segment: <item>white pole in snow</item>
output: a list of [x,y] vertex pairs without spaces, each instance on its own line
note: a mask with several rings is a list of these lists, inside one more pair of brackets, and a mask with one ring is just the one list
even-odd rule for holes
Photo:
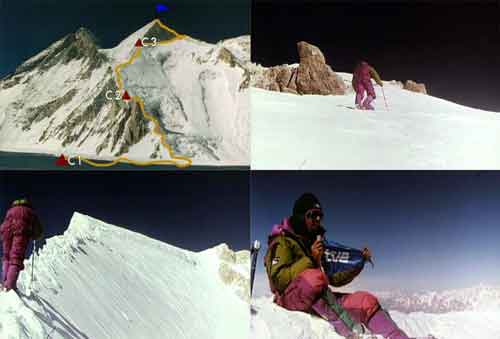
[[388,111],[389,111],[386,98],[383,86],[381,86],[381,88],[383,95],[384,100],[387,112]]
[[33,243],[32,259],[31,282],[31,286],[33,286],[34,276],[34,265],[35,261],[36,247],[36,240],[34,240]]
[[255,240],[253,245],[251,249],[251,268],[250,287],[250,296],[252,296],[255,274],[256,265],[258,256],[258,252],[260,248],[260,242],[257,240]]

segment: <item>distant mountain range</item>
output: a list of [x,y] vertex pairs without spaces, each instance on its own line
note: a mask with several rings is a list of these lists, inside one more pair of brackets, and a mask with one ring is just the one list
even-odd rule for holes
[[408,293],[395,291],[393,292],[376,292],[375,294],[386,309],[398,311],[406,313],[416,312],[435,313],[443,313],[465,311],[477,311],[500,310],[500,287],[496,287],[481,285],[476,287],[463,289],[447,290],[439,292],[428,292]]

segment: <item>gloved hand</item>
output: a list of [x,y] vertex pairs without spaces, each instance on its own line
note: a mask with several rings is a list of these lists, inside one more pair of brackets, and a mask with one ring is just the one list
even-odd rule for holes
[[369,248],[365,247],[362,252],[363,257],[367,260],[370,260],[372,258],[372,254]]
[[321,259],[324,253],[324,244],[322,240],[321,239],[317,239],[313,244],[311,247],[311,252],[313,257],[318,265],[321,263]]

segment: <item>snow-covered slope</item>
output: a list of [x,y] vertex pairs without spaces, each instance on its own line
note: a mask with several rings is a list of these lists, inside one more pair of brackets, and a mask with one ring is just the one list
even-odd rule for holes
[[283,338],[290,339],[344,339],[336,333],[326,321],[318,317],[301,312],[293,312],[282,308],[273,303],[271,298],[265,297],[252,299],[252,311],[250,331],[250,339],[279,339]]
[[[466,309],[449,310],[445,312],[438,310],[439,313],[418,311],[409,313],[405,313],[395,310],[391,305],[402,298],[402,294],[391,292],[376,294],[384,307],[389,310],[392,317],[400,327],[411,337],[424,337],[430,334],[439,339],[495,339],[500,338],[500,301],[498,297],[499,288],[480,286],[479,287],[441,292],[430,292],[419,294],[407,295],[406,301],[412,304],[424,303],[425,296],[433,295],[437,299],[447,299],[451,305],[458,300],[467,301],[470,306]],[[341,339],[324,319],[304,313],[288,311],[274,304],[270,296],[255,298],[252,302],[251,338],[268,339],[278,339],[282,338],[295,339]],[[372,338],[368,333],[366,338]],[[443,301],[436,304],[443,305]]]
[[346,108],[354,106],[355,95],[350,86],[351,74],[339,73],[349,88],[348,94],[338,96],[298,95],[268,91],[256,88],[251,89],[252,114],[251,121],[252,145],[252,168],[257,169],[482,169],[500,169],[500,114],[467,107],[431,96],[404,90],[395,82],[384,82],[384,89],[389,110],[386,109],[381,88],[376,86],[375,111],[363,111]]
[[[248,339],[249,259],[248,251],[233,253],[225,244],[199,253],[180,249],[119,227],[113,226],[75,212],[68,229],[63,235],[50,238],[35,259],[35,283],[30,287],[31,265],[29,259],[25,261],[26,269],[21,273],[19,287],[22,294],[21,299],[13,292],[0,292],[0,338],[19,338],[42,339],[49,338],[160,338],[207,338]],[[29,289],[34,292],[27,297]]]
[[[173,43],[152,48],[145,47],[140,58],[122,71],[125,86],[131,95],[137,95],[144,99],[146,112],[151,112],[160,117],[164,129],[168,131],[167,136],[168,142],[178,153],[190,156],[199,155],[199,161],[210,163],[223,158],[225,163],[248,164],[249,138],[248,134],[249,102],[248,90],[244,84],[245,71],[244,64],[250,60],[240,59],[221,43],[214,45],[187,38]],[[246,40],[241,38],[242,43]]]
[[[99,49],[91,32],[81,29],[63,38],[18,67],[15,73],[0,80],[0,150],[56,154],[62,153],[107,160],[122,156],[138,161],[169,159],[172,155],[190,157],[196,165],[249,165],[249,73],[246,68],[250,61],[249,47],[250,37],[244,36],[212,44],[189,38],[176,40],[176,33],[165,30],[159,22],[153,21],[132,34],[113,49]],[[117,90],[120,95],[125,89],[133,96],[139,96],[144,102],[146,111],[159,121],[162,134],[166,136],[170,151],[163,146],[158,135],[153,132],[155,125],[145,114],[135,100],[128,102],[113,99]],[[137,38],[157,36],[157,42],[171,40],[169,44],[159,43],[154,47],[143,47],[140,57],[133,59]]]
[[434,314],[418,312],[414,313],[406,314],[395,311],[390,313],[393,318],[406,333],[411,336],[423,336],[430,333],[439,339],[495,339],[500,338],[500,311],[473,311],[453,312],[441,314]]

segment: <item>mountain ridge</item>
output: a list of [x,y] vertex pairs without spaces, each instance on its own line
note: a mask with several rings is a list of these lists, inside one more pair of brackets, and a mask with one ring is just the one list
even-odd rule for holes
[[[134,101],[129,104],[119,100],[109,100],[123,89],[118,87],[115,70],[118,65],[127,61],[136,50],[135,41],[149,32],[160,32],[159,23],[153,20],[110,49],[99,49],[92,33],[86,29],[80,29],[65,36],[20,65],[15,72],[0,81],[0,129],[0,148],[4,151],[38,152],[57,155],[61,153],[78,154],[93,159],[110,160],[122,155],[142,161],[156,159],[167,159],[172,155],[163,150],[159,137],[151,133],[153,128]],[[160,59],[149,59],[153,64],[142,64],[145,69],[139,70],[139,76],[152,65],[161,71],[156,73],[162,81],[171,85],[183,80],[177,72],[172,79],[172,72],[163,67],[182,68],[196,78],[205,71],[212,75],[200,83],[192,82],[197,86],[201,86],[208,96],[193,97],[184,95],[184,99],[179,99],[185,88],[166,97],[161,94],[146,98],[145,105],[162,124],[162,129],[168,134],[172,123],[187,127],[190,123],[179,119],[182,115],[194,118],[201,114],[208,114],[212,121],[224,120],[233,125],[234,133],[220,127],[224,124],[208,126],[213,131],[209,135],[201,125],[184,128],[168,136],[168,142],[175,153],[193,158],[198,164],[217,165],[248,164],[248,125],[249,105],[243,103],[248,97],[244,84],[249,82],[245,68],[247,62],[227,49],[224,41],[218,44],[200,43],[186,36],[187,43],[182,43],[181,39],[172,43],[176,46],[143,47],[144,56],[153,51]],[[190,49],[193,53],[202,55],[207,48],[203,46],[212,46],[213,54],[225,48],[229,63],[219,64],[209,57],[195,69],[181,52],[175,61],[170,55],[180,48]],[[192,111],[179,113],[188,103],[186,97],[191,102],[206,101],[203,106],[194,106]],[[136,83],[147,88],[149,80],[138,77]],[[221,91],[223,101],[217,102],[211,92]],[[166,39],[175,37],[173,32],[168,31]],[[241,60],[236,64],[231,65],[231,60]],[[123,72],[136,65],[131,63]],[[168,59],[169,65],[162,65]]]
[[[31,282],[31,258],[25,260],[25,269],[21,273],[18,283],[19,295],[14,292],[0,292],[0,337],[24,339],[69,338],[163,338],[167,335],[175,338],[196,339],[202,333],[208,339],[246,339],[248,334],[248,302],[244,293],[249,273],[242,274],[241,269],[249,265],[249,251],[232,252],[225,244],[200,252],[192,252],[155,240],[143,235],[76,212],[64,234],[50,238],[35,257],[35,281]],[[224,267],[234,278],[228,282],[220,273],[220,267]],[[224,251],[230,255],[221,256]]]
[[458,289],[454,289],[439,291],[401,292],[403,291],[379,292],[375,292],[381,303],[388,309],[398,311],[405,313],[419,312],[440,314],[443,313],[467,311],[477,311],[500,310],[500,286],[481,284],[473,287]]

